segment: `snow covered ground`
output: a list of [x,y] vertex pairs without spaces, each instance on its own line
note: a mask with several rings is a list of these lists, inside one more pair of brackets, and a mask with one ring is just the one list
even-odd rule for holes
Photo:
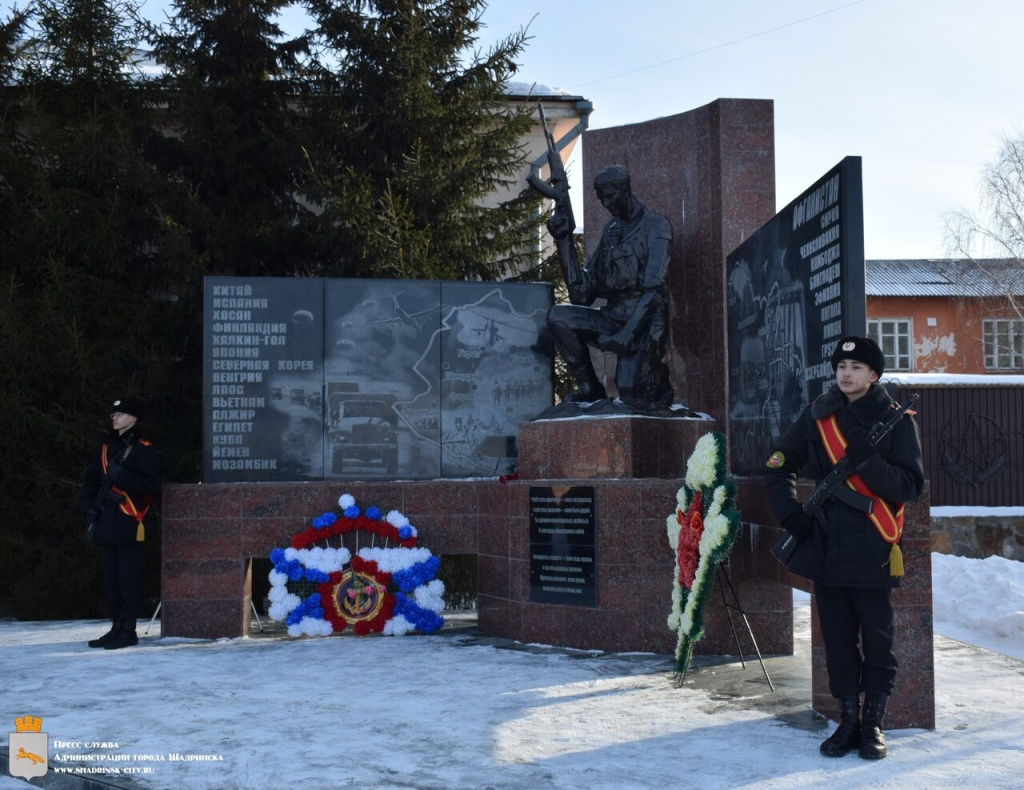
[[[784,716],[786,689],[770,693],[757,664],[708,664],[692,670],[683,688],[672,687],[669,657],[649,654],[603,654],[521,645],[455,629],[431,636],[306,638],[268,637],[214,641],[145,637],[138,647],[115,651],[89,650],[84,643],[105,628],[99,622],[0,622],[1,717],[12,733],[16,716],[40,715],[50,746],[50,778],[58,768],[76,763],[136,787],[199,790],[359,787],[383,790],[640,790],[648,788],[1022,788],[1024,782],[1024,563],[933,555],[937,728],[889,732],[890,758],[880,762],[819,757],[817,745],[832,727],[810,716]],[[801,666],[809,689],[809,597],[796,592],[797,658],[768,659],[769,673]],[[4,774],[0,790],[24,789],[28,784]]]

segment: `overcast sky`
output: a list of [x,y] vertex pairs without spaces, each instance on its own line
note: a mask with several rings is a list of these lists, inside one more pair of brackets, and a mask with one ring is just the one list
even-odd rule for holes
[[532,36],[518,78],[572,90],[594,102],[591,129],[633,123],[684,112],[720,98],[773,99],[775,112],[777,208],[783,207],[842,158],[850,154],[863,157],[866,256],[870,258],[945,257],[943,213],[959,207],[976,209],[980,169],[995,155],[1000,139],[1024,125],[1024,49],[1019,42],[1024,25],[1024,3],[1001,0],[720,0],[577,0],[573,1],[493,0],[483,16],[491,36],[528,25]]

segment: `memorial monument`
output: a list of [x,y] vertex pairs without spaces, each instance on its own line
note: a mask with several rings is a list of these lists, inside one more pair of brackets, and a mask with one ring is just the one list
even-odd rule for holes
[[[570,305],[549,314],[562,347],[578,352],[576,409],[615,386],[624,411],[609,419],[542,419],[519,423],[517,476],[347,481],[344,488],[359,501],[386,502],[401,510],[438,556],[472,553],[478,560],[477,602],[479,631],[492,636],[584,649],[673,653],[676,639],[667,624],[676,563],[666,535],[666,517],[673,516],[686,460],[703,434],[731,427],[726,258],[775,214],[773,105],[771,101],[723,99],[685,113],[639,124],[589,131],[584,138],[584,181],[602,188],[586,195],[587,217],[613,216],[606,226],[592,222],[583,237],[588,254]],[[252,602],[252,564],[338,501],[339,481],[245,482],[165,487],[162,588],[165,636],[232,637],[249,633]],[[737,480],[741,530],[728,567],[763,653],[793,653],[792,586],[801,586],[768,553],[778,534],[759,477]],[[916,620],[930,632],[927,498],[907,506],[904,549],[909,570],[896,618],[899,629]],[[934,727],[933,680],[929,670],[930,642],[904,640],[900,662],[910,667],[890,708],[889,726]],[[708,606],[700,654],[736,654],[726,605]],[[629,258],[622,270],[641,272],[639,251],[645,252],[644,278],[601,293],[587,293],[587,277],[619,271],[614,252]],[[831,701],[823,691],[824,656],[814,633],[813,706],[827,713]],[[703,419],[667,419],[658,414],[677,397]],[[641,245],[634,233],[643,217],[655,231]],[[656,252],[655,285],[646,281],[652,246]],[[754,648],[741,632],[741,649],[750,655]],[[634,199],[626,174],[645,200]],[[590,296],[609,299],[596,310]],[[574,278],[569,255],[562,262]]]

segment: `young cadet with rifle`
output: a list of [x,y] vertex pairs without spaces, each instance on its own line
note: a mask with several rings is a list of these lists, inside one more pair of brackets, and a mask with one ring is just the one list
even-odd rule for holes
[[113,401],[112,428],[87,470],[79,501],[87,522],[86,531],[100,550],[105,589],[111,611],[112,627],[102,636],[87,643],[91,648],[117,649],[138,644],[136,625],[139,603],[145,529],[144,519],[159,488],[159,465],[156,452],[149,442],[139,438],[137,423],[145,414],[144,404],[137,398],[126,397]]
[[[812,581],[825,649],[830,693],[840,701],[840,726],[819,748],[823,755],[840,758],[855,748],[863,759],[881,759],[887,755],[882,727],[888,697],[896,684],[897,661],[893,652],[893,611],[889,595],[904,573],[899,545],[903,522],[903,504],[920,496],[924,483],[922,453],[917,429],[908,407],[899,407],[877,382],[884,371],[884,354],[871,339],[852,336],[839,339],[831,359],[837,382],[802,413],[767,461],[766,485],[771,506],[788,534],[786,544],[794,549],[786,560],[791,571]],[[802,505],[795,491],[798,475],[823,482]],[[860,691],[864,692],[863,714],[860,705]]]

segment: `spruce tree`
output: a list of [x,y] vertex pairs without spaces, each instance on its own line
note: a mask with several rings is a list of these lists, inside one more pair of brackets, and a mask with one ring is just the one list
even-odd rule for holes
[[1,574],[9,586],[1,591],[19,615],[31,617],[92,613],[100,591],[85,546],[75,501],[85,465],[98,444],[111,400],[125,391],[156,387],[175,378],[167,372],[168,344],[154,326],[174,328],[173,303],[145,298],[173,279],[159,269],[160,225],[153,198],[155,185],[139,150],[152,129],[145,96],[134,76],[135,36],[122,4],[96,0],[44,0],[35,4],[16,30],[5,26],[2,124],[3,152],[0,196],[0,344],[4,348],[3,385],[0,389],[0,465],[5,471],[0,493],[2,524],[0,555],[16,565]]
[[530,107],[509,107],[503,87],[513,75],[526,38],[524,30],[506,38],[486,53],[475,50],[484,4],[481,0],[308,0],[309,13],[315,21],[315,75],[310,78],[308,102],[316,133],[310,145],[313,178],[306,191],[322,209],[321,234],[325,273],[335,276],[376,276],[417,278],[492,279],[517,271],[528,256],[537,225],[535,197],[511,193],[499,206],[486,207],[485,198],[513,184],[525,161],[519,140],[531,128]]
[[150,26],[146,39],[153,45],[152,55],[164,73],[158,82],[165,105],[165,135],[152,150],[153,162],[166,177],[187,187],[186,199],[170,209],[171,219],[187,231],[195,254],[208,274],[240,276],[305,274],[312,268],[305,227],[312,213],[297,189],[307,166],[301,138],[302,116],[297,107],[297,86],[305,43],[303,38],[286,40],[274,18],[290,3],[273,0],[240,3],[235,0],[176,0],[166,25]]
[[[465,0],[370,2],[308,2],[316,50],[309,53],[307,36],[286,40],[273,20],[289,4],[275,1],[176,0],[166,24],[139,26],[136,0],[40,0],[0,22],[0,345],[4,350],[0,364],[0,605],[22,617],[64,617],[102,614],[99,587],[75,502],[85,466],[107,427],[110,399],[128,392],[149,401],[153,417],[146,426],[163,459],[165,481],[190,482],[197,478],[201,448],[202,276],[306,275],[492,279],[518,269],[536,231],[535,199],[526,193],[485,209],[483,200],[521,172],[520,138],[530,127],[529,108],[510,108],[502,92],[526,38],[518,32],[485,54],[473,51],[484,3]],[[140,51],[148,45],[161,74],[150,78]],[[160,573],[154,563],[146,577],[154,596]],[[154,561],[159,540],[148,543]]]

